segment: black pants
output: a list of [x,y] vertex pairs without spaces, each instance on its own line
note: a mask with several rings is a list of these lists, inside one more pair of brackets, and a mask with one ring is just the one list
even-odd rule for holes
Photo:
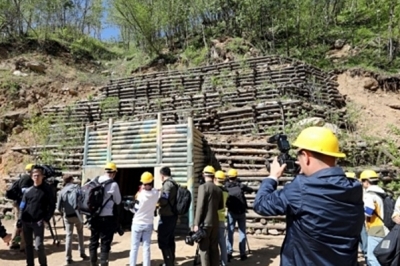
[[175,230],[178,216],[172,215],[174,216],[160,216],[157,233],[158,243],[158,245],[161,250],[166,249],[171,249],[172,253],[175,255],[176,244],[175,243]]
[[47,258],[45,253],[44,242],[44,226],[43,222],[39,223],[23,223],[23,227],[22,227],[26,245],[25,249],[26,255],[26,261],[28,266],[34,266],[34,257],[33,244],[38,254],[38,259],[41,266],[47,266]]
[[111,248],[111,244],[113,240],[114,232],[115,234],[117,224],[114,216],[106,216],[102,217],[94,218],[91,222],[91,229],[90,227],[91,232],[89,248],[90,252],[96,252],[99,246],[99,240],[101,240],[101,253],[108,253]]

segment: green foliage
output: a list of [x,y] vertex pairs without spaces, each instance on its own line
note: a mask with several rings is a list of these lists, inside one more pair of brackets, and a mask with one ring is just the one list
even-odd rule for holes
[[101,101],[100,105],[100,109],[102,113],[102,119],[107,119],[118,115],[119,99],[118,97],[108,97]]

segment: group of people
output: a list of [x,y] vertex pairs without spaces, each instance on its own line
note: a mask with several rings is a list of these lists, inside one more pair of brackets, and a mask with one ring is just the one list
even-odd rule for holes
[[[292,182],[277,190],[279,178],[283,175],[286,165],[281,165],[275,157],[270,167],[269,176],[262,181],[253,203],[255,212],[264,216],[286,215],[286,234],[281,249],[281,265],[287,266],[332,265],[358,265],[358,246],[362,250],[369,266],[380,265],[373,253],[374,249],[389,232],[383,221],[385,213],[383,200],[381,194],[385,192],[378,184],[378,174],[370,169],[361,173],[360,180],[356,179],[354,173],[345,173],[342,168],[337,166],[337,159],[347,156],[340,151],[338,138],[331,130],[323,127],[308,127],[301,132],[292,146],[296,148],[297,162],[300,167],[300,172]],[[239,182],[237,171],[231,168],[226,174],[222,171],[217,171],[211,166],[206,166],[203,171],[204,182],[198,188],[192,232],[202,231],[202,236],[198,243],[202,266],[225,265],[232,259],[233,233],[237,221],[240,237],[239,243],[240,259],[246,260],[246,203],[244,193],[253,190]],[[158,245],[163,256],[165,266],[175,265],[175,232],[178,216],[174,209],[177,199],[179,185],[171,176],[171,168],[163,167],[160,171],[162,186],[160,190],[154,189],[154,176],[148,172],[143,173],[140,180],[142,185],[130,210],[134,213],[131,235],[130,265],[135,265],[140,244],[143,243],[143,266],[150,266],[150,243],[153,227],[155,209],[159,214],[159,222],[157,232]],[[67,178],[56,205],[50,189],[43,180],[43,175],[40,167],[33,166],[26,170],[33,182],[32,187],[23,187],[23,197],[19,205],[19,217],[16,230],[22,231],[25,247],[20,244],[20,250],[25,249],[28,266],[33,265],[33,234],[40,265],[47,265],[43,244],[44,222],[48,222],[52,216],[56,207],[63,215],[67,229],[66,250],[67,265],[72,262],[71,251],[71,241],[72,227],[76,226],[78,233],[81,258],[88,259],[84,252],[81,216],[66,208],[63,199],[73,181]],[[113,207],[121,202],[121,195],[117,183],[107,181],[115,179],[117,168],[114,163],[108,163],[105,168],[105,174],[99,178],[100,182],[106,182],[104,200],[105,206],[98,217],[91,221],[90,229],[91,233],[89,249],[91,265],[97,265],[97,250],[101,239],[100,265],[104,266],[108,265],[108,258],[116,224],[113,214]],[[395,223],[400,224],[400,198],[391,217]],[[8,243],[11,237],[0,226],[0,237]]]
[[[397,199],[393,210],[385,209],[391,206],[385,206],[384,199],[386,191],[378,185],[379,177],[377,173],[373,170],[368,169],[361,172],[359,180],[362,184],[364,196],[363,198],[365,214],[366,219],[361,231],[360,238],[360,243],[359,245],[368,266],[379,266],[380,264],[375,255],[374,250],[377,246],[390,231],[390,228],[387,227],[384,222],[385,214],[390,214],[394,224],[400,224],[400,198]],[[349,178],[357,178],[354,172],[347,172],[346,175]]]
[[205,265],[216,266],[220,265],[225,266],[233,257],[233,236],[236,224],[238,224],[239,234],[239,244],[240,258],[242,261],[247,259],[246,250],[246,219],[247,205],[244,193],[252,193],[253,189],[241,183],[238,177],[238,173],[236,169],[231,169],[227,172],[227,176],[222,170],[215,171],[214,167],[210,166],[206,166],[203,171],[204,184],[200,185],[198,189],[198,193],[193,231],[204,230],[204,236],[199,242],[199,249],[201,265]]

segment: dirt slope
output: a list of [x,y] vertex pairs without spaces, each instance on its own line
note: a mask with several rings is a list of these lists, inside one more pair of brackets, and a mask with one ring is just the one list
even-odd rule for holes
[[400,95],[392,92],[386,92],[379,88],[375,91],[372,91],[364,88],[364,85],[370,82],[371,79],[367,77],[351,77],[349,73],[347,72],[339,75],[337,80],[339,84],[338,90],[344,95],[347,95],[348,107],[349,112],[353,113],[353,117],[357,119],[358,123],[357,133],[370,136],[383,137],[389,136],[393,138],[399,138],[390,132],[390,126],[392,125],[400,127],[400,111],[389,107],[388,104],[400,106]]

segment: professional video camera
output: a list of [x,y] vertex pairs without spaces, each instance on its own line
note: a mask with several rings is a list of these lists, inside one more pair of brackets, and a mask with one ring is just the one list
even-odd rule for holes
[[[290,144],[287,139],[287,136],[281,133],[278,133],[268,139],[268,143],[272,144],[277,143],[279,151],[282,153],[278,155],[278,161],[280,165],[286,164],[285,172],[291,174],[297,174],[300,172],[300,168],[296,163],[296,159],[290,156],[289,154],[290,148],[291,150]],[[266,164],[268,171],[270,170],[269,167],[269,163]]]
[[130,209],[133,209],[135,204],[139,202],[136,200],[135,200],[134,196],[124,196],[122,202],[123,206],[125,210],[130,211]]
[[192,246],[193,246],[195,242],[198,243],[206,236],[206,233],[204,229],[200,227],[199,228],[197,232],[190,231],[188,236],[186,236],[185,241],[186,244]]
[[52,167],[53,166],[42,164],[44,165],[39,164],[38,165],[34,165],[34,168],[38,168],[42,169],[43,174],[45,178],[56,177],[62,176],[62,172],[60,168]]

